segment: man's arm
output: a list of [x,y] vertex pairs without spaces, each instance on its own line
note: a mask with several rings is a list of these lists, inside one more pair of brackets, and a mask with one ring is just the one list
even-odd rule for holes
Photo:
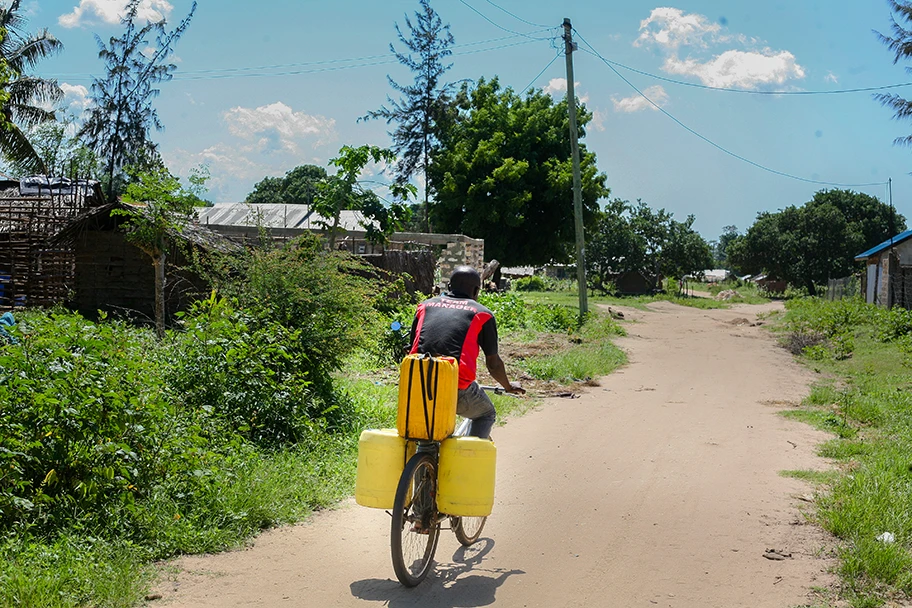
[[485,361],[488,371],[495,380],[502,385],[507,393],[524,394],[525,390],[517,384],[511,383],[507,375],[504,364],[499,354],[486,355]]

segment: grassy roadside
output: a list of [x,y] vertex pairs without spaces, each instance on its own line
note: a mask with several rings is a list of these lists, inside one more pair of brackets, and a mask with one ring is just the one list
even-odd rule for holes
[[811,472],[793,471],[786,474],[807,479],[818,487],[816,521],[841,540],[839,573],[843,581],[841,597],[855,608],[904,605],[912,598],[912,415],[912,311],[886,311],[854,301],[828,302],[806,298],[789,303],[787,313],[777,324],[783,342],[807,365],[824,376],[800,408],[783,413],[788,417],[801,420],[833,434],[833,438],[819,447],[819,454],[836,462],[836,471],[822,475]]
[[[337,404],[345,413],[323,412],[337,420],[332,427],[316,425],[296,447],[257,449],[238,441],[217,453],[204,443],[182,445],[174,458],[187,453],[201,462],[178,487],[152,487],[141,498],[126,500],[102,513],[93,513],[90,505],[77,507],[69,523],[51,528],[41,526],[40,519],[0,530],[0,606],[59,608],[78,606],[130,607],[139,604],[155,577],[154,561],[185,553],[215,552],[238,546],[264,528],[303,520],[315,510],[329,507],[353,492],[358,433],[364,428],[394,426],[396,378],[393,366],[377,364],[375,356],[361,353],[349,359],[336,378]],[[503,320],[501,332],[505,347],[524,348],[547,341],[549,348],[523,358],[506,357],[512,375],[555,386],[565,386],[606,374],[623,362],[623,354],[610,343],[610,338],[624,332],[609,316],[595,313],[581,329],[573,327],[574,311],[560,306],[528,306],[514,295],[489,303]],[[140,358],[151,363],[136,370],[151,373],[176,352],[130,329],[129,340],[115,327],[111,339],[122,340],[126,368],[133,370]],[[521,400],[494,396],[499,419],[521,414],[535,405],[536,399]],[[61,317],[60,322],[96,337],[102,331],[82,320]],[[111,352],[105,337],[92,344],[104,352]],[[202,427],[192,439],[200,442],[211,431]],[[141,386],[147,376],[136,375],[130,382]]]
[[[740,296],[724,301],[720,301],[699,295],[690,296],[670,294],[660,294],[645,296],[615,296],[592,294],[588,296],[589,303],[631,307],[642,310],[648,310],[648,304],[665,301],[684,306],[702,309],[728,309],[733,304],[741,303],[758,304],[769,302],[769,299],[756,292],[756,288],[748,287],[744,289],[736,288]],[[527,301],[538,304],[568,306],[578,308],[578,295],[576,291],[568,290],[558,291],[526,292],[522,295]],[[715,295],[725,287],[714,288],[715,294],[707,287],[707,294]]]

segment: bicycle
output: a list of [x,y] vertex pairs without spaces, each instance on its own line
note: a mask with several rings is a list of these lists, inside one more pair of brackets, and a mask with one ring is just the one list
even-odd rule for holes
[[[429,573],[439,539],[442,521],[449,519],[450,526],[462,546],[470,546],[478,540],[486,522],[487,517],[468,517],[451,515],[439,512],[436,501],[438,479],[437,474],[440,442],[427,440],[417,441],[416,452],[408,461],[400,478],[393,505],[391,527],[391,553],[394,570],[400,583],[407,587],[414,587],[421,583]],[[467,436],[472,421],[465,418],[454,432],[452,436]],[[500,394],[507,394],[501,387],[481,386],[484,390]]]

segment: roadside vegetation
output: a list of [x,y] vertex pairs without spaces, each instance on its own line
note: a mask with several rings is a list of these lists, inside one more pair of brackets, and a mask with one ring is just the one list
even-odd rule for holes
[[856,608],[880,606],[912,598],[912,417],[912,310],[885,310],[855,299],[830,302],[808,297],[786,303],[787,312],[779,323],[783,345],[824,376],[800,408],[786,412],[786,416],[802,420],[834,434],[834,438],[820,446],[820,455],[837,462],[837,473],[819,476],[809,472],[789,472],[818,484],[817,517],[820,524],[842,541],[839,551],[843,598]]
[[[17,324],[0,347],[0,581],[0,605],[20,607],[131,606],[141,600],[154,574],[150,562],[179,554],[220,551],[240,544],[263,528],[299,520],[352,494],[358,436],[364,428],[392,427],[395,419],[396,366],[415,304],[395,281],[377,276],[350,255],[327,253],[314,236],[280,249],[259,250],[232,261],[231,270],[213,279],[220,289],[198,303],[159,341],[154,331],[105,317],[94,322],[64,310],[16,312]],[[515,294],[493,294],[483,299],[496,313],[506,349],[545,341],[550,348],[523,359],[506,355],[512,374],[537,382],[565,385],[592,380],[622,363],[624,357],[608,340],[624,331],[607,315],[593,314],[581,328],[574,310],[563,305],[528,303]],[[502,417],[535,401],[494,397]],[[391,330],[391,320],[401,320],[403,329]]]

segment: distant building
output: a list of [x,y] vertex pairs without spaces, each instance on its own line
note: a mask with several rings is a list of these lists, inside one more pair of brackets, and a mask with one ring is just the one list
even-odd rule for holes
[[856,256],[854,261],[865,262],[865,271],[862,278],[862,289],[867,303],[874,303],[889,308],[895,306],[912,309],[912,230],[908,230]]

